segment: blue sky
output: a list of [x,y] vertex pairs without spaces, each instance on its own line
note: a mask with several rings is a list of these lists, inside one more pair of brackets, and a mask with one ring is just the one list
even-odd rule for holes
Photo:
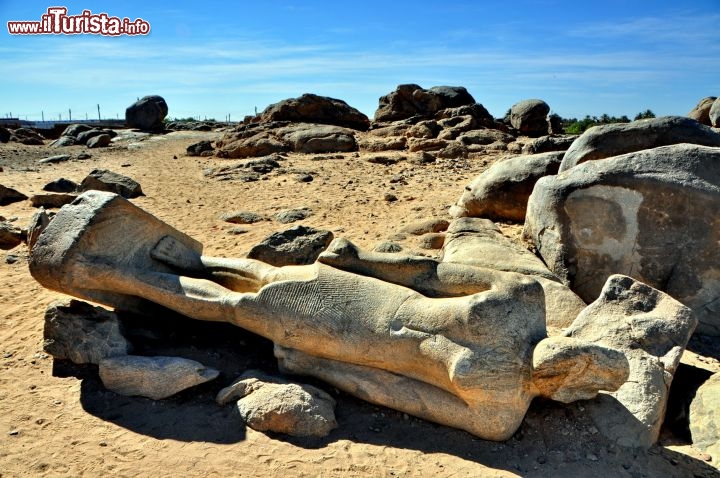
[[[44,3],[33,0],[0,0],[0,66],[0,114],[40,119],[40,114],[54,118],[72,108],[74,118],[95,117],[98,102],[104,117],[123,116],[125,108],[141,95],[160,94],[168,101],[171,117],[193,116],[238,119],[277,101],[309,92],[341,99],[372,117],[380,97],[402,83],[416,83],[427,88],[437,85],[462,85],[495,116],[502,116],[513,103],[526,98],[542,98],[562,117],[608,114],[632,116],[650,107],[656,114],[686,114],[703,96],[720,96],[720,0],[668,1],[603,0],[598,2],[538,0],[441,2],[368,0],[362,2],[288,1],[177,1],[164,3],[137,0],[102,2],[87,0]],[[8,34],[6,21],[39,20],[49,6],[64,5],[72,15],[85,9],[118,17],[142,18],[152,25],[148,36],[122,37],[42,35],[18,36]]]

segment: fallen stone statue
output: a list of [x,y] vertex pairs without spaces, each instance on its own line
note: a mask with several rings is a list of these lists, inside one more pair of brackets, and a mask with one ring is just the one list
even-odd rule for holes
[[[117,195],[91,190],[64,206],[38,237],[30,252],[31,274],[45,287],[125,310],[150,310],[147,300],[199,320],[230,322],[274,341],[282,370],[315,376],[362,399],[469,432],[486,440],[507,440],[517,430],[533,398],[539,395],[564,402],[594,398],[600,390],[615,391],[625,383],[631,370],[626,354],[620,348],[572,337],[546,337],[544,291],[537,281],[523,275],[409,256],[387,261],[364,259],[348,241],[338,241],[313,265],[276,267],[252,259],[221,259],[202,256],[202,245]],[[643,303],[642,313],[652,315],[656,303],[675,314],[686,308],[658,291],[651,302]],[[615,288],[635,287],[635,280],[615,281]]]

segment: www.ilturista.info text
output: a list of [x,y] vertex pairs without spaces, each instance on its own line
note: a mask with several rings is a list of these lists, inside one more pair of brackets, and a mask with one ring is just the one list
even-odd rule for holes
[[47,13],[42,15],[40,21],[7,21],[8,33],[16,35],[63,34],[69,35],[80,34],[90,34],[114,36],[127,35],[147,35],[150,31],[150,24],[141,18],[132,21],[127,18],[110,17],[106,13],[94,14],[89,10],[84,10],[80,15],[67,15],[67,7],[51,7],[47,9]]

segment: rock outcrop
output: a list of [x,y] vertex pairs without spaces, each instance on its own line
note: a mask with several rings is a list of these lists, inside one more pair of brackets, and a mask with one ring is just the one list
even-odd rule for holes
[[698,103],[687,115],[690,118],[695,120],[700,123],[708,126],[712,125],[710,118],[710,111],[713,104],[717,98],[713,96],[701,99]]
[[385,122],[401,120],[417,116],[433,116],[440,111],[449,108],[456,108],[476,104],[474,99],[464,87],[444,86],[437,86],[426,90],[415,84],[405,84],[397,86],[396,90],[380,98],[378,108],[375,113],[374,122]]
[[608,276],[618,273],[629,275],[666,292],[692,309],[699,319],[698,332],[720,336],[720,280],[720,257],[717,253],[717,239],[720,235],[720,224],[712,211],[720,208],[720,148],[682,144],[646,150],[578,165],[559,175],[542,178],[537,182],[528,203],[524,237],[533,242],[548,267],[569,285],[580,297],[589,302],[598,296]]
[[370,127],[370,122],[366,115],[341,100],[312,94],[304,94],[299,97],[284,100],[269,106],[259,115],[260,123],[266,123],[284,121],[299,123],[313,123],[329,125],[334,125],[361,131],[365,131]]
[[524,221],[526,213],[527,202],[537,181],[542,177],[557,174],[563,156],[563,152],[550,152],[541,154],[519,156],[492,164],[488,169],[478,176],[466,187],[464,192],[456,204],[450,208],[450,214],[454,217],[481,217],[496,220]]
[[639,120],[628,123],[619,123],[596,126],[589,129],[576,139],[567,151],[560,168],[560,173],[586,161],[602,159],[651,148],[675,144],[686,143],[716,147],[720,147],[720,134],[709,127],[705,126],[690,118],[677,116],[662,117]]

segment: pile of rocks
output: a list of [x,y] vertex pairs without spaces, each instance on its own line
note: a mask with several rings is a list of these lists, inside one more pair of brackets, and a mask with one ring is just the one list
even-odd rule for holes
[[485,154],[489,152],[522,149],[523,143],[516,143],[517,136],[547,137],[531,147],[533,152],[566,150],[570,143],[565,137],[547,136],[550,129],[548,120],[549,106],[542,100],[527,100],[519,102],[511,108],[511,115],[504,121],[496,121],[481,104],[477,102],[463,86],[439,86],[427,89],[415,84],[405,84],[381,98],[372,122],[364,115],[341,100],[308,94],[271,105],[259,115],[247,119],[218,142],[217,156],[227,158],[241,158],[285,152],[318,153],[360,151],[370,152],[393,151],[426,152],[440,158],[465,158]]
[[78,145],[84,145],[90,148],[95,148],[106,147],[110,145],[112,139],[118,135],[116,131],[108,129],[99,129],[83,124],[72,124],[65,129],[59,138],[50,143],[49,146],[54,148]]
[[43,145],[45,138],[35,130],[28,128],[21,128],[11,129],[0,127],[0,143],[15,142],[27,145]]

